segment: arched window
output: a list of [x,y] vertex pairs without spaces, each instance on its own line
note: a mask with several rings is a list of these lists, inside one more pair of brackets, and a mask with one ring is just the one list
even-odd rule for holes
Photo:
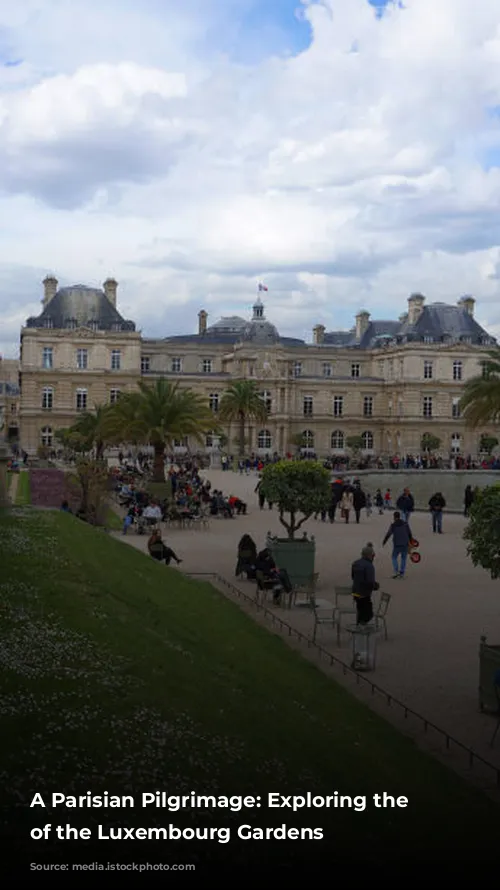
[[271,433],[267,430],[261,430],[258,434],[258,449],[265,449],[269,450],[272,446],[272,440]]
[[374,441],[373,432],[367,431],[362,433],[363,449],[366,450],[372,450],[374,445]]
[[43,446],[50,447],[53,445],[53,431],[51,427],[46,426],[41,429],[41,442]]
[[331,435],[331,450],[343,450],[345,446],[345,440],[344,433],[339,430],[335,430]]
[[42,410],[52,410],[53,406],[54,396],[54,392],[53,387],[47,386],[42,388]]
[[303,448],[314,449],[314,433],[310,430],[306,430],[302,432],[303,442]]
[[460,433],[453,433],[451,437],[451,452],[454,454],[458,454],[461,449],[461,437]]

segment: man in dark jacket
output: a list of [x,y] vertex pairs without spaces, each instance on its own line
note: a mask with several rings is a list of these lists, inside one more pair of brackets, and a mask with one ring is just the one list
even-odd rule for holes
[[379,589],[379,585],[376,581],[375,576],[375,571],[373,563],[375,556],[373,545],[369,543],[361,550],[361,558],[353,562],[351,567],[352,587],[352,591],[357,613],[357,624],[367,624],[373,619],[373,611],[372,596],[373,592]]
[[366,507],[366,496],[359,483],[354,485],[353,496],[353,504],[355,515],[356,523],[359,524],[360,518],[361,510]]
[[429,501],[429,506],[432,518],[432,528],[434,533],[442,534],[442,525],[443,511],[446,506],[446,502],[441,492],[438,492],[433,495]]
[[331,486],[331,501],[329,511],[328,511],[330,522],[334,523],[337,508],[341,500],[345,485],[341,477],[337,477]]
[[408,488],[405,488],[403,492],[398,499],[396,503],[396,508],[400,511],[402,520],[408,522],[411,514],[414,510],[414,499]]
[[393,542],[392,561],[394,573],[393,578],[403,578],[405,573],[409,547],[412,537],[412,533],[408,523],[401,516],[400,512],[396,511],[393,515],[393,522],[383,540],[383,546],[392,537]]

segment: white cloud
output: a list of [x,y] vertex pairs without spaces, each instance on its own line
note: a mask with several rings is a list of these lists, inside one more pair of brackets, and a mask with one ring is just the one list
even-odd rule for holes
[[[246,311],[259,278],[269,283],[268,312],[286,333],[308,334],[315,322],[347,326],[361,304],[377,315],[399,315],[411,290],[422,290],[434,299],[455,300],[466,290],[477,294],[479,317],[500,326],[497,267],[500,248],[500,118],[493,109],[500,104],[500,9],[497,0],[406,0],[405,9],[394,3],[379,20],[366,0],[311,0],[302,5],[312,33],[311,45],[300,54],[288,56],[286,41],[253,66],[225,56],[228,36],[244,32],[242,16],[261,0],[174,3],[146,0],[140,14],[130,1],[27,0],[0,12],[0,33],[7,34],[0,58],[23,59],[25,64],[0,70],[0,217],[9,223],[0,230],[0,254],[9,259],[3,275],[3,307],[15,302],[8,332],[21,314],[30,315],[42,271],[55,271],[63,281],[98,283],[110,273],[119,278],[123,310],[149,332],[194,329],[197,309],[205,302],[212,312]],[[288,27],[297,27],[290,0]]]

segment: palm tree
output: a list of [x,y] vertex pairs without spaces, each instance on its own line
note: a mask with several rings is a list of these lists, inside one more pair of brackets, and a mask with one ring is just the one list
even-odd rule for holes
[[466,383],[464,389],[464,393],[460,401],[460,409],[467,424],[475,428],[484,424],[495,423],[500,420],[500,347],[488,352],[488,357],[482,361],[482,373]]
[[239,426],[238,436],[239,456],[243,457],[245,453],[245,427],[248,420],[252,419],[266,422],[268,415],[267,408],[259,393],[256,381],[241,380],[235,382],[228,387],[221,400],[219,414],[221,421],[237,421]]
[[80,438],[84,444],[85,450],[89,451],[95,447],[97,460],[101,460],[103,455],[104,450],[109,441],[108,430],[108,417],[110,410],[110,405],[99,404],[94,407],[94,411],[86,411],[79,415],[77,420],[70,429],[70,432]]
[[154,450],[153,482],[165,482],[164,461],[166,445],[190,435],[199,441],[203,440],[203,435],[213,428],[214,423],[213,416],[203,398],[189,389],[180,389],[178,383],[173,384],[164,378],[160,378],[151,385],[142,380],[138,384],[138,392],[123,395],[112,411],[115,441],[119,436],[121,441],[131,440],[150,444]]

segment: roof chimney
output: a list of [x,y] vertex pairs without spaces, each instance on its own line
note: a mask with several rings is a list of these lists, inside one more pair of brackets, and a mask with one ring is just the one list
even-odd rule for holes
[[325,330],[325,326],[319,324],[314,326],[313,331],[313,344],[320,345],[324,343]]
[[198,326],[198,331],[199,335],[205,334],[207,329],[207,321],[208,315],[205,310],[201,310],[198,314],[199,323]]
[[356,316],[356,340],[360,341],[368,329],[370,322],[370,313],[365,310],[361,310]]
[[415,325],[423,312],[424,307],[425,297],[418,293],[413,293],[408,299],[408,321],[410,325]]
[[470,316],[474,317],[475,299],[470,295],[462,296],[458,302],[459,307],[464,309]]
[[117,296],[117,290],[118,284],[116,280],[112,278],[107,278],[103,284],[103,288],[105,296],[115,309],[116,308]]
[[44,296],[42,302],[44,309],[52,299],[56,295],[58,287],[58,280],[53,276],[47,275],[43,282],[44,290]]

